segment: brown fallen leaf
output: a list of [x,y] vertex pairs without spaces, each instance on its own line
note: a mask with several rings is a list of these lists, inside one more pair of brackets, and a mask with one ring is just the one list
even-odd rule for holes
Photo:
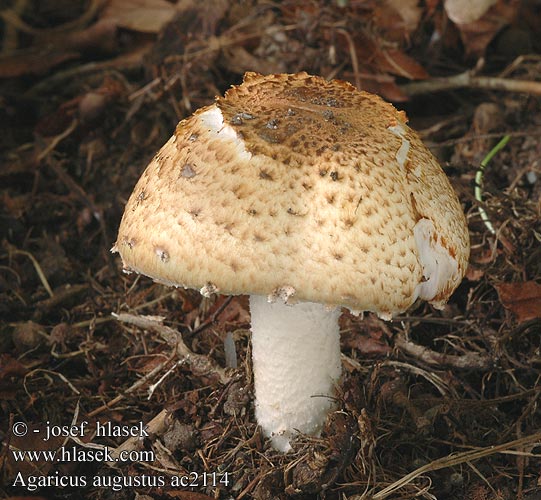
[[[365,91],[377,94],[389,101],[396,103],[399,102],[405,102],[409,100],[408,96],[403,92],[394,80],[394,76],[392,81],[387,81],[380,79],[376,79],[360,78],[361,89]],[[354,81],[351,77],[348,81]]]
[[366,335],[358,334],[356,335],[347,335],[345,339],[344,344],[346,347],[355,349],[361,354],[365,356],[376,357],[383,357],[389,355],[392,351],[391,347],[381,340],[377,334],[371,335]]
[[101,14],[102,19],[113,19],[118,27],[145,33],[158,33],[167,23],[171,21],[177,11],[175,5],[164,0],[111,0]]
[[[20,436],[15,435],[12,430],[8,436],[9,450],[15,450],[41,452],[40,451],[53,453],[61,447],[66,438],[59,436],[49,436],[49,439],[44,440],[47,436],[46,425],[42,422],[39,423],[25,422],[22,416],[15,416],[14,424],[12,429],[21,429],[24,435]],[[19,472],[23,477],[27,477],[31,475],[47,475],[55,465],[54,461],[45,458],[45,455],[39,454],[38,460],[24,460],[16,459],[16,455],[8,451],[3,465],[8,482],[11,484]]]
[[386,340],[392,336],[387,326],[378,318],[372,315],[368,315],[360,322],[348,315],[343,320],[344,331],[341,335],[341,342],[343,347],[349,349],[354,349],[363,355],[377,357],[388,355],[392,349]]
[[395,41],[400,41],[403,39],[407,39],[418,26],[423,13],[418,0],[385,0],[374,5],[373,18],[374,22],[385,34],[388,39]]
[[450,19],[456,24],[464,24],[474,22],[481,18],[498,0],[477,0],[472,2],[471,0],[445,0],[444,5],[445,10]]
[[223,59],[222,64],[230,70],[238,74],[243,74],[247,71],[253,71],[261,73],[277,73],[285,71],[285,66],[282,61],[274,61],[258,57],[254,55],[241,46],[232,46],[230,47],[225,47],[222,52]]
[[496,286],[500,300],[503,306],[508,309],[516,315],[517,319],[520,323],[537,318],[541,318],[541,285],[532,280],[527,282],[507,283],[502,283]]
[[0,400],[5,401],[16,400],[18,393],[22,386],[23,377],[28,373],[29,369],[8,354],[2,354],[0,357]]
[[[425,79],[429,76],[424,67],[399,49],[390,48],[386,49],[381,46],[382,42],[365,31],[359,31],[354,37],[355,50],[360,69],[359,84],[363,90],[379,94],[383,97],[394,102],[399,102],[408,100],[407,96],[403,93],[394,81],[394,75],[413,80],[420,80]],[[337,43],[343,44],[347,37],[338,37]],[[351,81],[356,83],[356,74]],[[345,46],[342,50],[347,50]]]
[[455,148],[455,154],[458,161],[471,164],[479,165],[482,160],[495,144],[493,139],[486,138],[486,135],[496,131],[502,128],[504,123],[503,111],[498,104],[490,102],[483,102],[476,107],[473,117],[471,127],[467,134],[473,140],[457,144]]
[[14,55],[6,56],[0,58],[0,78],[10,78],[17,77],[28,74],[44,74],[53,67],[79,57],[79,53],[72,50],[60,50],[56,51],[33,47],[33,48],[20,52]]
[[485,271],[470,264],[467,269],[465,278],[466,277],[469,281],[480,281],[480,279],[484,276],[485,272]]
[[429,75],[422,65],[417,62],[417,61],[400,50],[396,49],[390,49],[388,50],[381,50],[379,55],[380,59],[379,64],[380,68],[387,71],[387,72],[413,80],[420,79],[426,79]]
[[15,49],[0,56],[0,78],[11,78],[26,75],[40,75],[63,63],[79,58],[83,54],[96,54],[102,56],[106,54],[113,54],[117,49],[116,25],[113,21],[105,19],[98,21],[87,27],[76,28],[75,26],[69,29],[56,31],[52,29],[48,30],[38,30],[33,33],[32,44],[28,48]]
[[29,369],[25,366],[18,360],[14,358],[9,354],[2,354],[0,357],[0,380],[4,379],[8,380],[12,377],[16,377],[19,378],[25,376]]
[[[506,26],[512,23],[518,14],[518,6],[516,0],[498,0],[494,5],[490,6],[486,12],[482,12],[479,18],[475,18],[478,13],[474,13],[469,16],[454,16],[460,21],[472,19],[476,20],[468,22],[455,22],[464,45],[467,56],[474,58],[482,56],[489,44],[498,33]],[[473,5],[477,2],[468,2]]]
[[432,17],[434,14],[439,5],[440,1],[438,0],[425,0],[424,5],[425,3],[425,15],[428,17]]

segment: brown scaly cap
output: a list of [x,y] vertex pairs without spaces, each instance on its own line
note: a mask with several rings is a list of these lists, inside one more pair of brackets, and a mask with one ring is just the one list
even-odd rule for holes
[[[227,294],[261,294],[345,306],[353,310],[369,310],[387,316],[406,310],[419,295],[439,306],[446,301],[464,275],[469,253],[468,232],[463,212],[444,172],[413,130],[406,125],[406,116],[375,95],[359,91],[347,82],[329,81],[303,73],[264,76],[247,72],[243,84],[231,88],[212,105],[199,110],[178,125],[175,133],[146,168],[126,206],[114,251],[120,252],[125,268],[169,284]],[[448,255],[452,264],[448,278],[438,283],[429,295],[418,290],[429,277],[413,230],[422,219],[428,246]]]

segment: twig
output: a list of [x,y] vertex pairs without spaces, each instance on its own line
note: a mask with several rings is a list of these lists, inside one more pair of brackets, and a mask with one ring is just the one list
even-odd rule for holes
[[104,3],[100,0],[93,0],[83,14],[78,18],[60,25],[49,28],[37,28],[29,25],[22,19],[22,13],[17,8],[13,9],[5,9],[0,12],[0,16],[7,25],[11,25],[24,33],[44,37],[56,33],[65,33],[82,27],[88,24],[94,17],[99,9]]
[[216,321],[216,319],[225,309],[229,305],[233,298],[233,296],[228,296],[224,301],[211,316],[197,327],[193,329],[191,333],[194,334],[198,333]]
[[413,365],[399,361],[387,360],[382,363],[381,366],[391,366],[398,369],[406,370],[415,375],[423,377],[437,389],[444,398],[450,397],[453,399],[458,399],[458,396],[453,387],[448,384],[437,374]]
[[517,80],[497,77],[479,76],[475,76],[470,70],[460,74],[447,77],[435,78],[427,80],[409,83],[399,86],[400,90],[409,96],[463,88],[479,88],[489,90],[498,90],[510,92],[517,92],[535,95],[541,95],[541,82],[525,80]]
[[54,294],[42,269],[39,263],[31,253],[27,251],[21,250],[15,248],[10,245],[9,248],[10,253],[17,255],[23,255],[27,257],[31,260],[34,267],[42,284],[51,298],[53,298]]
[[398,334],[394,341],[395,345],[405,353],[433,366],[446,366],[458,369],[479,370],[483,371],[489,369],[492,365],[492,361],[489,356],[484,356],[478,353],[471,352],[461,355],[453,355],[436,352],[426,347],[418,345],[406,339],[404,335]]
[[169,357],[140,379],[138,380],[132,385],[123,393],[118,395],[109,402],[104,404],[98,408],[88,413],[88,417],[93,417],[97,415],[107,409],[110,409],[116,404],[122,400],[129,394],[133,392],[140,387],[145,384],[164,368],[172,359],[172,357]]
[[[428,144],[434,147],[442,148],[443,147],[453,146],[459,144],[471,142],[476,141],[480,139],[491,139],[500,138],[503,132],[496,132],[494,133],[477,134],[467,135],[459,138],[455,138],[439,142],[429,143]],[[531,130],[526,132],[509,132],[505,133],[512,138],[519,137],[541,137],[541,132]]]
[[[374,494],[371,498],[374,500],[378,500],[386,498],[418,477],[426,473],[439,470],[493,455],[497,453],[502,453],[511,448],[523,447],[529,444],[538,443],[541,439],[541,432],[537,432],[526,437],[498,445],[495,445],[455,454],[449,455],[422,466],[396,481],[382,490]],[[360,500],[360,497],[351,497],[351,500]]]
[[194,373],[205,375],[213,375],[217,376],[221,383],[225,384],[229,382],[231,378],[224,369],[212,361],[206,356],[194,353],[185,344],[180,333],[176,330],[164,325],[154,317],[144,316],[139,316],[126,313],[117,314],[113,313],[113,316],[119,321],[126,323],[135,325],[139,327],[152,330],[158,333],[168,344],[176,349],[176,353],[189,364]]
[[[494,500],[498,498],[498,494],[497,492],[486,477],[479,470],[474,464],[469,461],[465,463],[474,471],[474,472],[487,486],[492,492]],[[519,498],[521,497],[516,497]]]
[[[475,185],[474,192],[476,200],[481,204],[483,202],[482,197],[483,175],[484,169],[495,155],[507,144],[510,139],[510,135],[505,135],[484,158],[481,162],[480,166],[476,173],[475,180]],[[485,225],[492,234],[497,234],[484,208],[480,205],[478,208],[479,213]]]
[[355,85],[358,90],[362,88],[361,84],[359,68],[357,55],[356,53],[355,44],[349,32],[344,29],[340,28],[335,31],[343,36],[346,40],[348,44],[353,71],[354,73]]
[[[110,241],[107,229],[105,225],[102,209],[98,208],[94,202],[94,201],[76,181],[55,161],[52,158],[48,163],[48,165],[54,172],[65,186],[74,193],[91,212],[96,221],[98,222],[104,243]],[[105,254],[110,269],[114,272],[114,265],[110,252],[106,252]]]
[[[108,316],[104,317],[94,317],[91,319],[71,324],[71,328],[85,328],[114,321],[117,319],[113,316]],[[132,310],[137,311],[149,307],[162,301],[168,299],[178,292],[174,289],[173,291],[160,296],[152,300],[138,305],[132,308]]]
[[88,291],[90,285],[86,284],[76,284],[72,285],[65,285],[56,289],[56,292],[53,296],[50,292],[51,297],[38,302],[35,305],[36,308],[44,312],[50,311],[64,303],[66,301],[77,295]]
[[406,321],[410,322],[431,323],[433,324],[450,325],[462,326],[471,324],[467,321],[462,319],[455,319],[442,317],[428,316],[423,316],[406,315],[402,316],[397,316],[393,317],[392,321],[397,323]]
[[[171,414],[168,410],[164,409],[150,421],[148,423],[145,427],[145,431],[151,436],[162,436],[171,424]],[[139,435],[128,439],[110,453],[113,458],[113,462],[105,462],[110,466],[114,467],[118,466],[118,462],[114,459],[117,459],[123,451],[130,451],[140,449],[143,439]]]
[[62,380],[77,396],[81,394],[79,390],[61,373],[51,370],[37,368],[25,375],[23,383],[24,389],[28,396],[32,397],[27,387],[27,379],[33,376],[38,373],[42,373],[56,376]]
[[38,163],[48,156],[58,145],[62,140],[68,137],[76,128],[78,124],[78,119],[73,119],[68,127],[58,135],[53,137],[48,143],[44,149],[37,154],[36,159]]

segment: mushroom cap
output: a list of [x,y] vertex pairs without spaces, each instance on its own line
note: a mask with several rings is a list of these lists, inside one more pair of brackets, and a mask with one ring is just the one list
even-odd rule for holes
[[128,201],[113,251],[119,251],[126,270],[138,272],[170,285],[200,289],[201,293],[254,294],[347,307],[355,311],[373,311],[385,318],[404,311],[419,297],[439,306],[445,303],[464,275],[469,254],[469,238],[464,214],[445,173],[414,131],[406,125],[406,116],[377,96],[356,89],[351,84],[337,80],[329,81],[305,73],[268,75],[247,73],[242,84],[231,88],[213,104],[203,108],[179,123],[174,134],[147,166]]

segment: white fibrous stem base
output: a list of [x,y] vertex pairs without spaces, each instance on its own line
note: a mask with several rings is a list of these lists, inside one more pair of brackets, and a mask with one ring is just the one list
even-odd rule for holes
[[305,302],[289,305],[280,300],[269,303],[266,297],[251,295],[250,300],[252,335],[252,349],[256,404],[255,409],[257,421],[266,436],[271,438],[274,449],[285,452],[291,448],[290,440],[297,432],[318,436],[328,414],[334,405],[335,388],[341,373],[339,324],[340,310],[320,304]]

